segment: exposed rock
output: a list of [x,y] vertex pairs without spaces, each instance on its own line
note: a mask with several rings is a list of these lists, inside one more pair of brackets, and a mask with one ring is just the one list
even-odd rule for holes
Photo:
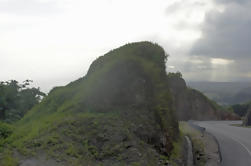
[[177,116],[179,120],[207,120],[228,119],[239,119],[239,117],[229,112],[223,111],[217,104],[210,100],[204,95],[200,92],[196,90],[187,87],[185,81],[181,76],[180,74],[175,74],[173,73],[168,76],[168,84],[174,97]]

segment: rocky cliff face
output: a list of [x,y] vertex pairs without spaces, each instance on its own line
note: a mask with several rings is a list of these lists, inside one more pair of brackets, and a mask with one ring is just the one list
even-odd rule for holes
[[238,117],[232,114],[222,110],[217,104],[211,101],[205,96],[200,92],[198,91],[187,87],[185,81],[181,76],[173,74],[172,74],[168,76],[168,84],[174,97],[175,105],[176,109],[176,113],[179,120],[208,120],[229,119],[238,119]]

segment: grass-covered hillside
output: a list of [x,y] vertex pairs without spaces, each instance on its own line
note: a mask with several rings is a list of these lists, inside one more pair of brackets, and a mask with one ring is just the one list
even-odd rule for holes
[[140,42],[126,45],[111,51],[95,60],[92,64],[86,76],[63,87],[54,88],[49,94],[41,103],[28,112],[22,120],[18,122],[14,126],[9,126],[5,124],[0,124],[1,133],[6,133],[0,135],[0,165],[9,166],[36,164],[43,164],[49,166],[66,165],[77,166],[81,165],[85,166],[108,165],[106,166],[118,165],[147,166],[166,165],[168,160],[171,155],[174,141],[177,140],[179,133],[177,120],[175,117],[174,107],[171,96],[166,83],[167,77],[165,70],[165,63],[167,59],[167,55],[161,47],[156,44],[148,42]]

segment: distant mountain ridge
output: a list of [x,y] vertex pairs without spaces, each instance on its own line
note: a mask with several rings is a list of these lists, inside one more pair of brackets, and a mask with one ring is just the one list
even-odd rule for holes
[[206,96],[220,104],[226,105],[230,105],[234,104],[243,103],[250,101],[251,101],[251,82],[187,82],[188,86],[190,87],[198,90],[205,94]]

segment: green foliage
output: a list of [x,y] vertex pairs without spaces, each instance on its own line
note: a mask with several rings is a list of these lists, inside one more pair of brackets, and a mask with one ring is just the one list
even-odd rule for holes
[[168,78],[174,78],[172,77],[182,78],[182,76],[181,72],[177,72],[175,73],[169,72],[168,74]]
[[[145,154],[137,160],[148,161],[156,164],[157,159],[153,156],[150,148],[155,147],[162,154],[169,155],[172,149],[172,142],[177,139],[178,131],[178,123],[174,114],[172,97],[166,84],[167,76],[165,70],[165,63],[167,56],[162,48],[156,44],[148,42],[129,44],[112,51],[94,61],[89,70],[86,76],[63,87],[54,88],[42,101],[42,102],[31,109],[21,120],[16,123],[17,127],[15,131],[8,139],[8,144],[13,148],[18,149],[18,152],[24,155],[30,155],[38,151],[45,151],[50,156],[56,156],[62,159],[75,159],[80,162],[82,160],[86,163],[96,163],[91,165],[102,165],[102,160],[111,160],[122,163],[133,153],[136,158],[139,153]],[[166,142],[161,142],[163,136]],[[140,162],[141,165],[147,165]],[[142,126],[143,129],[138,130]]]
[[[169,158],[170,162],[173,166],[177,166],[182,165],[184,164],[184,160],[186,157],[184,156],[188,155],[185,153],[187,153],[186,144],[183,133],[182,132],[180,136],[173,144],[174,148],[173,148],[171,156]],[[165,156],[163,156],[163,160],[166,160]]]
[[40,102],[41,98],[45,96],[45,94],[41,92],[40,92],[39,88],[29,88],[30,82],[32,82],[31,80],[27,80],[20,84],[16,81],[14,80],[10,80],[12,81],[0,82],[0,119],[7,121],[5,122],[10,122],[18,120],[22,118],[26,112],[32,108],[32,107]]
[[[195,166],[203,166],[207,163],[206,162],[207,159],[205,155],[203,156],[198,155],[200,154],[205,154],[205,145],[208,143],[204,142],[207,140],[202,137],[201,136],[201,132],[199,130],[195,129],[188,124],[188,122],[179,122],[179,124],[180,130],[182,134],[188,136],[190,139],[192,143],[193,153],[194,158]],[[198,156],[199,158],[199,159],[197,158]]]
[[160,68],[163,69],[165,69],[165,63],[167,59],[168,55],[165,53],[164,49],[157,44],[153,44],[150,42],[140,42],[136,43],[131,43],[116,49],[109,52],[103,56],[100,57],[92,63],[88,72],[88,74],[93,72],[93,71],[97,70],[107,64],[107,60],[108,61],[112,60],[115,56],[119,55],[120,58],[125,57],[131,56],[136,57],[141,57],[141,58],[154,63]]
[[234,113],[235,113],[241,117],[243,117],[247,114],[248,110],[249,109],[251,104],[250,103],[247,103],[243,104],[236,104],[231,106],[232,110],[233,108]]
[[2,157],[0,161],[0,165],[7,166],[18,166],[18,162],[17,159],[16,159],[12,156],[12,152],[8,150],[6,150]]
[[1,122],[0,123],[0,139],[5,139],[9,137],[12,133],[13,131],[13,127],[11,125]]

